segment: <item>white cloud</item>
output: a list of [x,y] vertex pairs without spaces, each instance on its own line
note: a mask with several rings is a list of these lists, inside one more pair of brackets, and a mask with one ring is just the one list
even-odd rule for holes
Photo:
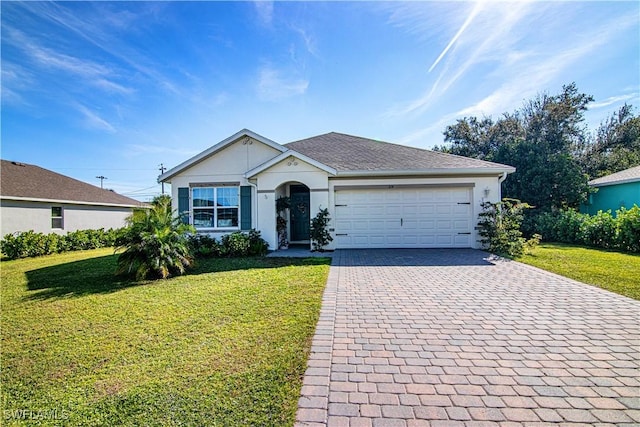
[[110,123],[106,120],[85,106],[81,104],[76,104],[75,107],[84,117],[84,122],[86,126],[92,129],[103,131],[110,133],[115,133],[116,131],[115,127]]
[[159,143],[157,144],[130,144],[126,146],[122,154],[123,154],[128,158],[134,156],[154,154],[164,154],[174,156],[177,158],[188,158],[198,154],[201,150],[195,150],[172,148],[163,146]]
[[600,108],[607,107],[614,104],[619,103],[630,101],[636,99],[640,96],[637,91],[635,93],[631,93],[622,95],[612,96],[605,99],[601,101],[589,103],[589,109],[596,109]]
[[483,4],[482,2],[477,2],[458,31],[451,40],[431,66],[428,71],[431,72],[437,65],[450,49],[456,42],[464,32],[471,23],[480,10]]
[[255,7],[259,20],[263,25],[267,26],[271,25],[273,20],[274,8],[274,2],[265,0],[258,0],[253,3]]
[[259,71],[257,90],[259,98],[268,101],[273,101],[281,99],[304,94],[309,86],[309,81],[305,79],[293,77],[283,77],[282,72],[270,66],[263,66]]

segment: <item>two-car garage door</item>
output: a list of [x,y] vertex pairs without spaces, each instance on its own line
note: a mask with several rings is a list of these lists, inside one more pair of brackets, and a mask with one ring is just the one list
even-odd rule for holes
[[455,248],[472,246],[473,217],[471,187],[432,187],[406,186],[402,187],[387,186],[383,187],[370,187],[357,189],[352,187],[335,187],[335,232],[337,248]]

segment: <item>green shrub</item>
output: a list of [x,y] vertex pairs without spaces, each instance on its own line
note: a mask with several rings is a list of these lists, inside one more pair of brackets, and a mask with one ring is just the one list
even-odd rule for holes
[[605,248],[612,248],[616,246],[616,221],[609,210],[608,212],[599,211],[596,215],[592,216],[583,214],[583,217],[580,231],[580,235],[577,240],[584,245]]
[[628,210],[622,208],[616,212],[615,218],[610,211],[605,212],[600,211],[595,215],[582,214],[572,209],[542,214],[536,218],[536,230],[543,235],[545,240],[604,248],[615,249],[632,252],[640,252],[640,209],[637,205]]
[[69,251],[85,250],[97,248],[114,246],[118,235],[122,229],[110,229],[106,231],[102,229],[96,230],[79,230],[60,235],[55,233],[43,234],[32,231],[20,232],[6,235],[0,242],[0,249],[5,257],[11,259],[40,256]]
[[616,212],[617,227],[616,246],[623,250],[633,252],[640,252],[640,207],[634,205],[631,209],[627,210],[622,208]]
[[195,234],[193,235],[189,235],[188,242],[192,254],[196,257],[218,257],[222,255],[223,251],[222,245],[216,239],[205,234]]
[[145,209],[135,210],[127,220],[128,226],[126,232],[119,237],[117,250],[125,249],[118,257],[116,274],[134,275],[137,280],[160,278],[166,278],[172,275],[182,275],[192,263],[192,256],[188,242],[188,234],[195,232],[193,227],[182,223],[181,219],[171,211],[170,205],[167,201],[153,205],[152,209]]
[[261,238],[261,233],[257,230],[253,229],[248,232],[249,240],[249,255],[254,256],[264,256],[268,251],[269,244],[265,240]]
[[327,229],[327,227],[330,221],[328,208],[320,210],[316,216],[312,220],[310,228],[310,236],[312,240],[314,250],[322,252],[324,247],[334,240]]
[[493,253],[505,256],[513,257],[522,255],[526,248],[534,245],[541,239],[537,235],[532,239],[528,241],[523,237],[520,228],[523,218],[523,211],[531,206],[518,200],[505,198],[500,202],[495,203],[487,202],[483,202],[480,206],[484,209],[480,214],[479,229],[480,241],[487,250]]
[[261,238],[260,232],[256,230],[251,230],[247,233],[238,231],[222,236],[221,241],[216,240],[216,239],[205,234],[199,234],[190,236],[188,242],[192,252],[197,257],[228,257],[255,256],[262,256],[266,254],[268,250],[268,244],[265,240]]

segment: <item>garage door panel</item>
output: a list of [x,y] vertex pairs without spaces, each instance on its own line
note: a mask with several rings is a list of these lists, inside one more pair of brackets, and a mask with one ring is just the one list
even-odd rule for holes
[[448,215],[452,214],[453,206],[449,204],[439,204],[437,205],[436,206],[436,214],[439,215]]
[[472,217],[471,194],[470,188],[402,188],[355,190],[338,190],[335,194],[336,205],[336,244],[338,248],[395,247],[471,247]]
[[418,209],[418,214],[422,217],[435,214],[435,209],[436,209],[435,205],[431,204],[427,205],[420,205]]

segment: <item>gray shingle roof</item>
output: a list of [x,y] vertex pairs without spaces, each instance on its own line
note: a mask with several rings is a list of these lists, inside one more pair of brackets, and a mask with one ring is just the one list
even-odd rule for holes
[[136,200],[121,195],[57,173],[37,166],[23,163],[0,160],[0,196],[4,198],[18,197],[38,200],[42,199],[80,202],[97,205],[143,206],[144,204]]
[[489,171],[493,169],[513,169],[509,166],[476,159],[416,148],[354,136],[332,132],[321,135],[285,144],[286,147],[334,168],[339,172],[352,171],[405,171],[465,169],[485,169]]
[[589,184],[593,186],[602,186],[607,185],[618,184],[627,182],[631,182],[640,181],[640,165],[621,171],[599,178],[589,181]]

